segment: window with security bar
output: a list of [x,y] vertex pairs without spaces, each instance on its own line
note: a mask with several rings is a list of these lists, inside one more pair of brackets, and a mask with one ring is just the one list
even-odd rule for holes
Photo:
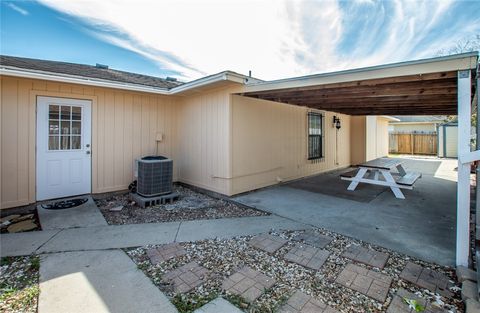
[[309,112],[308,115],[308,159],[311,160],[321,159],[323,156],[323,141],[322,134],[323,118],[322,114],[314,112]]

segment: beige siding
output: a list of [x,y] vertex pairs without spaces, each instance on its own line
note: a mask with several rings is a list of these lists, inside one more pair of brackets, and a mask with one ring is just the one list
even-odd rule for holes
[[[231,194],[235,194],[270,185],[280,182],[294,179],[350,165],[350,117],[332,112],[325,112],[324,139],[325,159],[317,161],[307,161],[307,108],[268,101],[238,96],[233,96],[232,117],[232,164],[233,168],[231,180],[232,184]],[[341,116],[342,126],[338,134],[338,165],[335,158],[336,148],[336,131],[332,124],[333,115]]]
[[230,130],[230,96],[228,88],[221,88],[216,90],[211,90],[203,93],[182,98],[178,112],[178,137],[177,150],[178,176],[180,181],[224,194],[229,194],[230,182],[228,178],[230,174]]
[[[86,99],[92,101],[92,191],[96,193],[126,189],[133,178],[133,167],[134,159],[141,156],[156,153],[157,146],[160,154],[175,158],[176,126],[176,98],[92,87],[2,76],[1,84],[1,208],[5,208],[28,204],[35,201],[35,118],[36,96],[47,96]],[[157,133],[163,133],[163,141],[157,144],[156,139]]]

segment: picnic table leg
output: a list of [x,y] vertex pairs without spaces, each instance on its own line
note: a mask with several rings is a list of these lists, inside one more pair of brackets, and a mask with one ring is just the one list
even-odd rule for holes
[[392,184],[390,187],[396,198],[401,199],[405,199],[405,197],[400,189],[400,188],[393,186],[396,185],[396,181],[395,180],[391,174],[390,171],[386,170],[382,170],[381,172],[384,177],[386,181]]
[[368,169],[366,168],[360,168],[357,174],[352,180],[352,181],[348,187],[347,190],[352,191],[354,191],[358,185],[360,181],[364,176],[367,173]]
[[402,175],[402,177],[406,175],[406,172],[402,165],[403,164],[398,164],[396,167],[400,175],[401,177]]

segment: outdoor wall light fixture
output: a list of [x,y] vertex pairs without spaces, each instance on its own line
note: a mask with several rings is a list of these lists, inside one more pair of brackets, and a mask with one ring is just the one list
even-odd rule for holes
[[333,116],[333,125],[338,131],[341,127],[341,122],[339,117],[335,116]]

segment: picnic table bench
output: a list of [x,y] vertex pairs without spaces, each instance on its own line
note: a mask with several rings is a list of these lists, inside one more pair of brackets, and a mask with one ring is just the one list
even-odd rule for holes
[[[415,183],[423,174],[416,172],[406,172],[402,165],[403,161],[399,159],[379,158],[357,165],[358,169],[341,174],[341,179],[343,180],[352,181],[346,190],[354,191],[359,183],[363,183],[390,187],[396,198],[405,199],[405,197],[400,189],[407,189],[412,190]],[[396,170],[396,172],[392,172],[392,170]]]

